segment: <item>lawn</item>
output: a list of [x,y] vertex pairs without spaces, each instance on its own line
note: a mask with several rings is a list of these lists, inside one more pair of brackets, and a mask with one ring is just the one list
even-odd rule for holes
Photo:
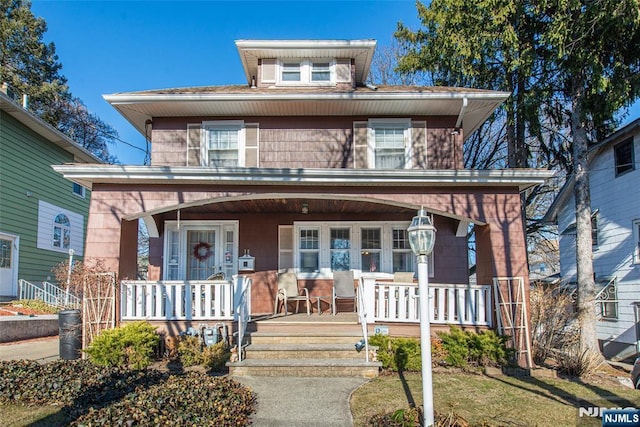
[[[498,374],[491,376],[458,372],[435,372],[433,378],[434,407],[437,414],[448,415],[454,413],[473,425],[506,426],[558,426],[585,425],[601,426],[601,420],[579,417],[578,407],[640,407],[640,391],[619,385],[611,376],[600,374],[587,380],[531,377],[515,377]],[[369,418],[376,414],[391,413],[398,409],[408,409],[413,401],[417,406],[422,406],[422,386],[420,373],[407,373],[402,376],[395,373],[382,376],[365,384],[352,394],[351,403],[355,426],[366,426]]]

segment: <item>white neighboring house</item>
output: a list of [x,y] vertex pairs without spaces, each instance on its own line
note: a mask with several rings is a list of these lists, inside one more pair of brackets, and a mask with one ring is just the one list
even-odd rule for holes
[[[592,215],[593,257],[594,275],[598,294],[596,304],[598,336],[604,356],[615,361],[634,357],[640,348],[640,166],[640,117],[614,133],[590,149],[589,155],[590,159],[589,173]],[[548,221],[557,223],[559,232],[560,266],[563,285],[575,286],[576,280],[575,205],[573,193],[573,179],[569,179],[550,208],[547,217]]]

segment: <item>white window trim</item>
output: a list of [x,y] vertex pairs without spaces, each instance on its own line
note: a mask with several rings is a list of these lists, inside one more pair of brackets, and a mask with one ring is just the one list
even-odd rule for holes
[[178,252],[178,265],[180,277],[185,278],[187,271],[187,259],[188,255],[187,244],[187,231],[196,230],[218,229],[219,231],[216,236],[216,246],[219,250],[215,261],[215,265],[225,265],[225,256],[224,233],[232,230],[234,234],[233,249],[235,256],[232,260],[233,264],[233,273],[237,274],[239,252],[238,251],[239,221],[235,220],[212,220],[180,221],[170,220],[165,222],[163,244],[163,280],[167,280],[167,275],[169,272],[170,253],[169,240],[171,232],[178,232],[179,247]]
[[368,120],[367,139],[368,142],[367,157],[369,168],[376,168],[375,159],[375,128],[389,127],[391,128],[404,127],[404,134],[405,162],[404,169],[410,169],[413,167],[412,162],[413,155],[412,142],[412,135],[411,131],[412,127],[412,123],[410,118],[373,118]]
[[[332,58],[319,59],[321,58],[308,59],[289,58],[285,59],[280,59],[276,61],[276,85],[281,86],[336,86],[336,60]],[[329,63],[330,73],[330,81],[312,81],[312,67],[314,62]],[[286,63],[300,63],[300,81],[283,81],[282,77],[283,65]]]
[[222,120],[220,121],[206,121],[202,122],[201,141],[200,148],[201,146],[201,162],[203,166],[208,166],[209,164],[208,148],[206,130],[211,127],[221,129],[238,129],[238,162],[237,166],[244,167],[246,162],[245,150],[246,142],[245,124],[243,120]]
[[[332,279],[331,265],[330,229],[339,228],[351,228],[351,246],[350,250],[351,270],[362,270],[361,261],[361,228],[382,228],[382,247],[379,271],[371,273],[367,272],[368,275],[386,277],[392,272],[393,252],[393,237],[392,230],[398,228],[407,228],[411,222],[396,221],[392,222],[332,221],[325,222],[302,221],[293,223],[294,233],[293,266],[298,277],[305,279],[321,278]],[[319,270],[312,273],[300,271],[300,230],[316,228],[320,230],[319,235],[320,241]],[[429,276],[433,278],[434,266],[434,254],[429,255]]]
[[633,234],[634,241],[633,262],[636,265],[640,265],[640,219],[635,219],[632,223],[633,230],[632,234]]

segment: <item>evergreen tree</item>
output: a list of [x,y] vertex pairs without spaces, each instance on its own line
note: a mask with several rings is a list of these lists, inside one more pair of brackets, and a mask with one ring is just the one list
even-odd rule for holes
[[61,73],[62,65],[59,61],[53,43],[45,44],[42,39],[47,29],[44,19],[34,16],[29,2],[21,0],[0,0],[0,83],[7,83],[18,93],[28,95],[28,108],[45,121],[66,134],[103,161],[116,164],[117,159],[109,154],[108,145],[116,140],[118,135],[116,130],[96,116],[90,113],[81,100],[71,94],[66,79]]

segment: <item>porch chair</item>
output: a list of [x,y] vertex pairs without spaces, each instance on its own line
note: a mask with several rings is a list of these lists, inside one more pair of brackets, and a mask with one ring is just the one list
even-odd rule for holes
[[283,303],[285,312],[285,316],[288,315],[288,303],[296,301],[296,312],[298,312],[300,301],[305,301],[307,305],[307,314],[310,315],[310,301],[307,288],[298,288],[297,277],[295,273],[291,272],[285,272],[283,273],[278,273],[278,289],[275,297],[274,308],[274,315],[278,313],[278,305],[281,300]]
[[333,272],[333,284],[332,299],[333,315],[337,315],[337,308],[336,304],[338,300],[353,300],[354,312],[357,312],[357,300],[356,291],[354,285],[354,272],[350,270],[351,271],[337,271]]

